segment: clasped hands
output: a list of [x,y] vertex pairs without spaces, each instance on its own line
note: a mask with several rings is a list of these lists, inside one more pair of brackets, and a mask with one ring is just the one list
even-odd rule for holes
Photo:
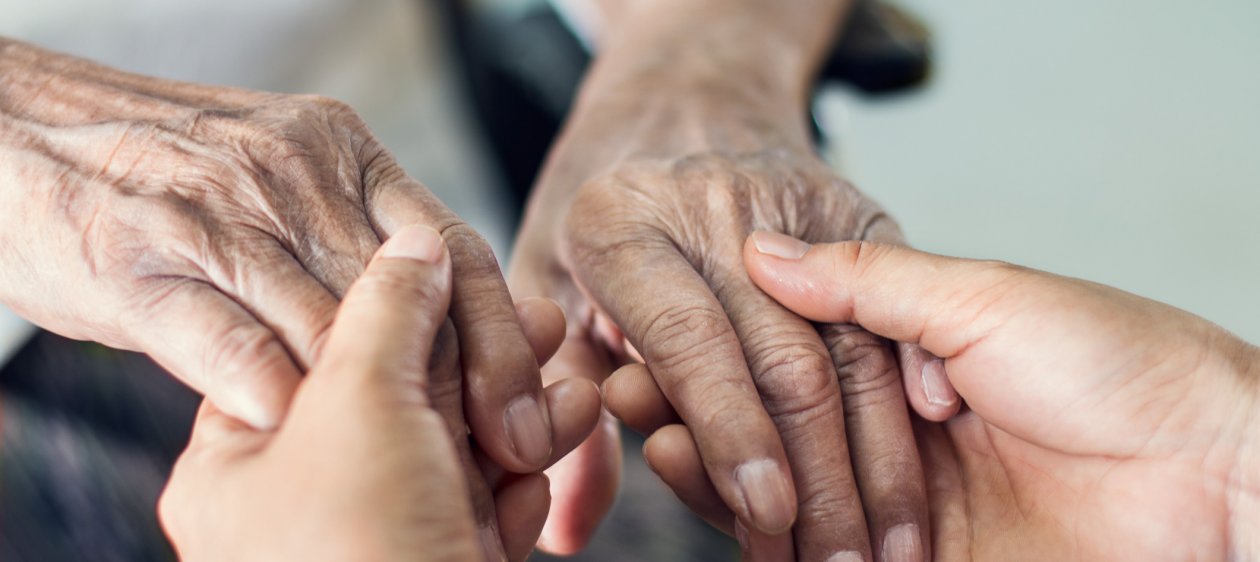
[[[645,455],[655,470],[700,515],[737,536],[751,559],[1151,558],[1254,553],[1256,511],[1255,349],[1189,315],[1104,288],[1000,265],[949,260],[903,250],[895,223],[812,154],[797,91],[761,98],[691,71],[681,84],[654,75],[619,77],[605,58],[540,180],[505,283],[485,242],[395,164],[348,107],[328,100],[188,85],[138,77],[20,45],[4,44],[3,175],[3,228],[3,301],[49,330],[150,353],[209,399],[162,503],[162,518],[182,555],[191,559],[522,559],[541,532],[544,548],[571,553],[587,541],[615,495],[620,461],[615,428],[588,379],[603,383],[609,410],[651,436]],[[645,80],[660,97],[617,95],[627,80]],[[858,239],[879,243],[808,247],[796,239],[819,243]],[[536,473],[577,447],[551,470],[552,485]],[[640,123],[639,136],[627,139],[623,123]]]

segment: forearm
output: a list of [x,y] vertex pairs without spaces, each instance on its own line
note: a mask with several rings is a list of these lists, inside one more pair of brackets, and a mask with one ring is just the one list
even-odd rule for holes
[[552,168],[567,154],[581,153],[581,168],[597,169],[623,157],[710,151],[748,151],[774,147],[808,147],[807,105],[813,79],[841,21],[848,0],[642,0],[628,7],[602,43],[600,53],[581,89],[577,103],[553,156]]

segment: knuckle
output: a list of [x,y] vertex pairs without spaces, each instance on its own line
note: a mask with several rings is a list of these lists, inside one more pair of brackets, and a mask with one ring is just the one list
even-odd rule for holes
[[[280,356],[275,353],[279,344],[272,333],[255,322],[249,321],[238,321],[223,327],[207,347],[203,361],[203,372],[209,377],[248,375],[265,370],[269,363],[275,361]],[[256,378],[247,376],[245,380],[252,380]]]
[[331,126],[346,122],[357,123],[361,121],[357,113],[349,104],[328,96],[317,94],[284,94],[274,98],[274,103],[268,105],[274,115],[289,123],[320,124]]
[[810,522],[814,527],[834,530],[843,528],[865,518],[851,512],[855,506],[860,506],[862,501],[861,495],[851,475],[837,470],[830,471],[814,471],[811,475],[811,480],[808,486],[802,486],[798,493],[798,520]]
[[669,306],[644,322],[637,332],[642,334],[643,353],[661,367],[666,369],[677,368],[700,362],[709,362],[732,359],[714,354],[724,354],[732,334],[725,314],[704,306],[687,304]]
[[348,115],[358,115],[350,105],[338,99],[323,95],[317,94],[298,94],[295,98],[299,105],[309,111],[317,112],[326,115],[335,116]]
[[783,343],[765,348],[750,361],[753,366],[754,379],[769,412],[776,418],[796,418],[824,408],[838,392],[834,368],[825,351],[806,344],[794,343]]
[[789,342],[778,342],[761,348],[749,357],[760,389],[767,394],[788,396],[796,394],[815,394],[829,390],[834,383],[833,366],[825,351],[807,343]]
[[302,96],[307,105],[317,110],[332,113],[355,113],[345,102],[326,96],[322,96],[317,93],[314,95],[309,94]]
[[486,290],[494,291],[500,288],[502,275],[496,255],[487,240],[471,226],[461,220],[453,220],[447,224],[439,226],[438,230],[447,244],[452,260],[453,273],[461,282],[461,290],[470,290],[478,292]]
[[779,421],[823,412],[838,394],[835,372],[831,359],[813,328],[803,324],[799,327],[771,323],[759,325],[742,336],[743,344],[748,350],[748,360],[756,386],[770,414]]
[[622,250],[628,250],[646,246],[654,248],[659,247],[664,236],[658,220],[650,209],[659,207],[659,203],[636,187],[616,178],[603,178],[588,182],[578,190],[562,225],[563,237],[568,246],[565,250],[579,261],[590,262]]
[[852,272],[854,277],[860,278],[864,276],[865,270],[878,263],[883,249],[880,244],[866,240],[861,240],[838,246],[839,251],[830,252],[830,270],[840,272]]
[[477,272],[493,271],[497,273],[499,269],[497,258],[487,240],[472,226],[461,220],[454,219],[437,228],[449,247],[453,257],[460,261],[454,266]]
[[886,398],[891,390],[896,394],[900,393],[900,372],[886,340],[852,325],[828,325],[823,330],[823,336],[833,359],[842,394],[847,404],[858,404],[871,397]]

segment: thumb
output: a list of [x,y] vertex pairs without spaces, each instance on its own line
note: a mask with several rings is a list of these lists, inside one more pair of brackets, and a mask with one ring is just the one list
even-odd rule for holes
[[451,296],[451,262],[441,235],[432,228],[413,225],[399,230],[382,246],[364,272],[349,289],[335,319],[320,365],[308,377],[356,377],[369,386],[384,384],[394,386],[399,393],[406,393],[420,404],[427,404],[428,365],[436,337],[446,318]]
[[[1142,450],[1170,413],[1152,414],[1154,407],[1165,402],[1152,396],[1177,396],[1177,407],[1211,403],[1211,391],[1199,390],[1184,373],[1193,372],[1204,355],[1177,352],[1219,335],[1219,329],[1182,311],[1108,287],[1002,263],[947,258],[889,245],[850,242],[814,246],[777,234],[758,232],[751,236],[743,251],[749,275],[762,290],[795,312],[816,321],[855,323],[872,332],[897,341],[916,343],[945,361],[940,366],[974,412],[1012,434],[1066,451],[1091,454],[1111,454],[1119,450]],[[1141,428],[1137,420],[1159,420]]]
[[902,246],[863,242],[846,242],[814,246],[778,233],[756,231],[745,244],[744,261],[751,279],[766,293],[797,314],[814,321],[857,324],[875,334],[901,342],[916,343],[940,358],[951,358],[981,338],[1006,315],[992,307],[993,299],[1005,294],[991,290],[1023,272],[1032,272],[1009,264],[949,258],[921,252]]

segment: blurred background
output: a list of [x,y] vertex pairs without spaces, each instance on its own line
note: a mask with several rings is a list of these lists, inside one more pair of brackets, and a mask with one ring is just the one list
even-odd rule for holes
[[[814,115],[822,151],[842,172],[889,209],[918,247],[949,254],[1002,259],[1110,284],[1199,313],[1254,342],[1260,342],[1260,155],[1260,3],[1248,0],[1153,4],[1137,0],[896,1],[897,9],[872,1],[862,1],[819,86]],[[322,93],[354,106],[405,166],[489,238],[505,262],[521,204],[587,63],[584,0],[373,0],[219,0],[213,3],[160,0],[0,0],[0,34],[149,75],[273,91]],[[0,560],[173,560],[152,511],[171,463],[183,446],[197,398],[145,358],[37,331],[0,308]],[[627,475],[619,504],[582,560],[730,560],[737,554],[733,544],[684,512],[638,458],[639,439],[627,433]]]

